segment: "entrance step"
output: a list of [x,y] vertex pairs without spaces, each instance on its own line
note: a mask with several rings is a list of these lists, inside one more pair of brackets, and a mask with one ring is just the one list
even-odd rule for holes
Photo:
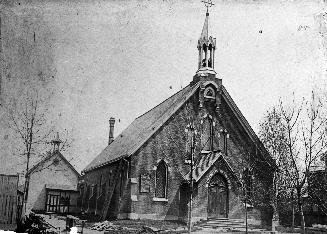
[[246,227],[243,219],[235,219],[222,218],[218,219],[211,219],[207,221],[197,225],[198,226],[207,229],[217,229],[236,230],[245,230]]
[[246,231],[245,220],[241,219],[236,219],[221,218],[217,219],[211,219],[207,221],[195,225],[195,228],[200,230],[191,233],[197,234],[208,233],[218,233],[231,234],[235,233],[244,234],[274,234],[274,232],[269,231],[261,229],[250,229],[250,227],[246,233]]

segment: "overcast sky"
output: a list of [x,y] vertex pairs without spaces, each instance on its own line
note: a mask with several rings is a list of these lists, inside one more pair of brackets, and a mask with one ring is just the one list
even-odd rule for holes
[[[108,121],[111,116],[116,117],[115,135],[117,135],[132,122],[135,118],[161,102],[182,88],[188,85],[196,71],[198,58],[197,43],[204,21],[206,10],[200,0],[180,1],[48,1],[40,3],[28,3],[20,1],[2,6],[3,14],[8,15],[14,20],[5,20],[6,28],[14,27],[15,22],[21,26],[18,32],[24,32],[20,19],[30,20],[41,52],[48,76],[53,78],[48,82],[56,91],[53,101],[54,105],[52,115],[58,116],[58,129],[70,128],[74,141],[67,158],[73,158],[72,162],[80,172],[108,143]],[[320,35],[319,17],[326,7],[321,1],[217,1],[210,11],[210,34],[218,39],[215,57],[215,67],[218,75],[245,117],[256,132],[261,119],[267,109],[278,102],[279,96],[287,100],[295,92],[296,97],[306,96],[313,87],[325,87],[326,80],[325,49],[323,39]],[[8,41],[3,51],[8,54],[15,50]],[[16,33],[16,37],[26,37],[30,32]],[[6,152],[1,155],[8,158],[10,153]]]

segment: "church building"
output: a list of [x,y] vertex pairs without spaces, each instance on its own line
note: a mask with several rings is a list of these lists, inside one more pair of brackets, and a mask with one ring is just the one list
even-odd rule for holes
[[208,29],[209,15],[207,11],[201,35],[197,43],[198,55],[198,66],[195,74],[189,85],[137,118],[119,135],[113,140],[114,118],[109,119],[110,127],[109,144],[82,172],[82,179],[79,183],[80,196],[79,205],[84,212],[106,219],[112,218],[178,220],[187,221],[190,204],[190,197],[192,197],[192,221],[223,218],[234,219],[244,219],[246,214],[250,222],[258,224],[267,225],[271,222],[272,214],[269,201],[270,197],[269,193],[275,163],[223,85],[222,79],[215,73],[215,59],[216,39],[210,36]]

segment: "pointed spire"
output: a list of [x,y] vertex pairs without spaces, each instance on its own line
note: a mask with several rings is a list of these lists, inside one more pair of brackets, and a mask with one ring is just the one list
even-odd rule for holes
[[208,33],[209,29],[208,31],[209,23],[209,12],[207,11],[205,20],[202,31],[200,38],[201,39],[209,40],[207,39],[209,39],[209,34],[208,36],[209,32]]
[[208,76],[209,74],[215,76],[216,72],[214,70],[214,61],[216,45],[216,39],[211,36],[211,34],[209,37],[209,17],[208,6],[205,19],[200,38],[199,38],[197,47],[199,52],[198,65],[198,70],[196,74],[202,76]]

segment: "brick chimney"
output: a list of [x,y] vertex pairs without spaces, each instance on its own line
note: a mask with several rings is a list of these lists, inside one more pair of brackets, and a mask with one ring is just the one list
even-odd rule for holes
[[109,120],[109,136],[108,145],[110,145],[114,140],[114,130],[115,118],[111,117]]

